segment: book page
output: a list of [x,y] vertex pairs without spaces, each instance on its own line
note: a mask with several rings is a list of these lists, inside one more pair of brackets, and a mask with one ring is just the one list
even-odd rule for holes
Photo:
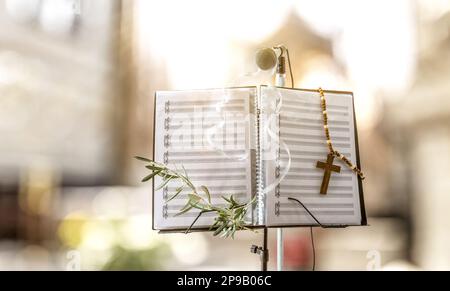
[[[340,173],[331,172],[327,195],[319,194],[324,175],[324,170],[316,167],[317,162],[327,162],[328,149],[324,131],[322,110],[320,104],[320,96],[319,92],[285,89],[277,89],[264,87],[261,89],[262,111],[274,114],[274,118],[264,117],[265,122],[269,124],[261,135],[265,136],[266,158],[264,162],[266,197],[266,222],[267,226],[317,225],[317,223],[298,202],[288,200],[289,197],[297,199],[303,203],[319,221],[323,225],[333,226],[342,225],[362,225],[362,214],[358,176],[339,159],[335,158],[333,164],[341,168]],[[353,98],[352,93],[325,92],[331,138],[334,148],[343,154],[356,165],[357,161],[357,149],[355,133]]]
[[[222,205],[226,202],[220,196],[228,197],[233,195],[237,201],[248,202],[256,191],[255,180],[255,169],[251,166],[255,163],[254,136],[255,119],[252,119],[256,94],[256,88],[246,88],[184,91],[157,92],[156,96],[155,117],[155,161],[183,172],[183,167],[194,185],[199,188],[203,185],[207,186],[211,193],[213,205]],[[159,230],[182,229],[188,228],[199,214],[199,210],[194,210],[179,216],[175,216],[186,205],[190,192],[187,187],[178,197],[167,203],[181,184],[177,182],[170,182],[167,186],[154,192],[153,208],[154,212],[154,228]],[[214,213],[202,215],[193,228],[207,228],[214,223]],[[155,189],[162,183],[162,178],[158,177],[155,181]],[[250,210],[249,215],[250,221],[252,214]]]

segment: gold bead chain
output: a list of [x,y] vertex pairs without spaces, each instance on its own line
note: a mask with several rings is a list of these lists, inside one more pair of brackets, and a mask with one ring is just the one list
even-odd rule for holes
[[357,166],[353,165],[351,161],[342,154],[336,150],[334,150],[331,139],[331,137],[328,124],[328,120],[327,105],[325,96],[324,92],[322,88],[319,88],[318,91],[320,93],[321,101],[321,105],[323,116],[325,135],[326,136],[329,153],[338,158],[342,161],[354,172],[364,181],[365,177],[363,173]]

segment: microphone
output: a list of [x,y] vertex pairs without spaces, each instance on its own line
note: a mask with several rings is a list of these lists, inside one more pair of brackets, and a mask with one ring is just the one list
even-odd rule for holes
[[263,48],[259,50],[258,50],[256,54],[256,63],[259,68],[264,71],[270,70],[274,68],[277,64],[277,55],[273,49],[271,48]]
[[[287,49],[283,46],[279,46],[271,48],[263,48],[257,51],[256,56],[256,64],[261,70],[266,71],[276,68],[276,85],[281,87],[285,86],[286,78],[286,57],[284,56],[285,50],[287,54]],[[279,56],[274,50],[280,50]]]

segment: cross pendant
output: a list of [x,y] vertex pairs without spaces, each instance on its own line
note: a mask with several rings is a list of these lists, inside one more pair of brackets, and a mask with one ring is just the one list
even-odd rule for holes
[[341,167],[339,166],[333,165],[334,158],[334,154],[328,154],[327,161],[326,163],[318,161],[316,167],[324,170],[324,174],[322,183],[320,191],[320,194],[325,195],[327,194],[330,179],[331,175],[331,172],[335,172],[340,173]]

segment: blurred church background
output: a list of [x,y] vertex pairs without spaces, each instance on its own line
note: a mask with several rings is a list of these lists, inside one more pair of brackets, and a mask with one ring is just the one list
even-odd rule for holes
[[[305,0],[224,1],[72,0],[0,0],[0,270],[114,270],[118,269],[135,270],[259,270],[259,258],[249,252],[249,245],[261,242],[261,234],[240,233],[235,241],[217,239],[206,233],[188,235],[160,235],[151,230],[151,186],[139,183],[146,170],[132,156],[152,156],[152,100],[155,90],[222,87],[269,82],[271,77],[256,71],[253,56],[259,47],[283,44],[290,48],[297,87],[350,90],[355,92],[362,164],[367,177],[364,188],[370,227],[316,231],[318,270],[419,270],[450,269],[450,189],[450,36],[450,0],[355,1]],[[286,270],[309,270],[312,263],[309,230],[291,229],[286,232]],[[275,234],[270,232],[271,269],[275,262]]]

